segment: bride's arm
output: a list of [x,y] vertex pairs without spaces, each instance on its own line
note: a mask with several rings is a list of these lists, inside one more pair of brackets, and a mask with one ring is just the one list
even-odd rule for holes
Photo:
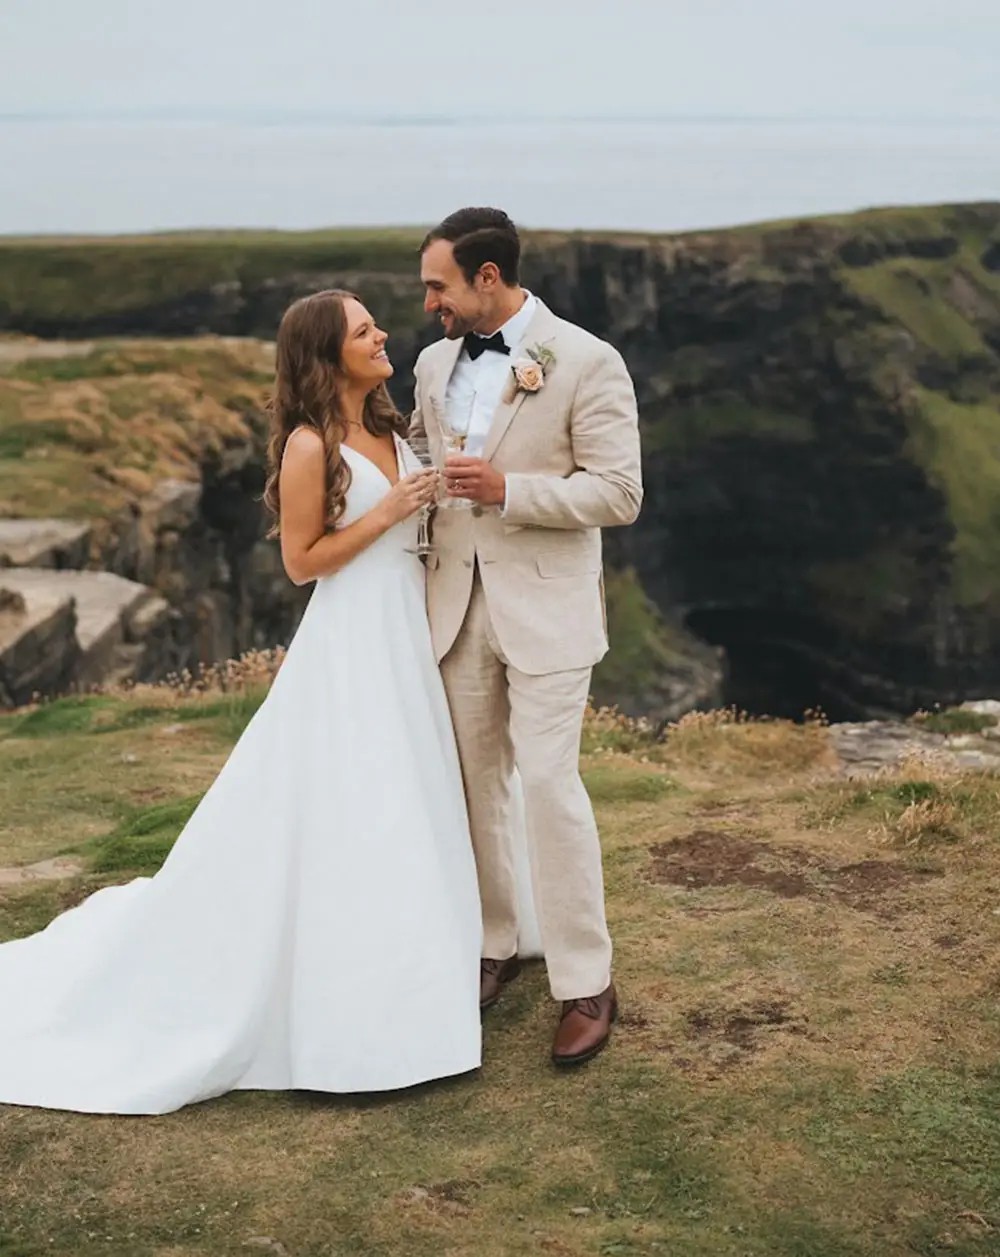
[[279,498],[281,506],[281,553],[286,574],[295,585],[302,585],[336,572],[391,528],[433,499],[434,469],[424,469],[405,477],[374,507],[353,523],[329,533],[325,521],[326,461],[322,439],[311,431],[299,431],[286,443],[279,479]]

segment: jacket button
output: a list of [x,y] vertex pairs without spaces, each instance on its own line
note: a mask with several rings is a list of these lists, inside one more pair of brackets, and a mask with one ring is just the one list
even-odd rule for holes
[[480,504],[475,504],[472,508],[472,515],[475,517],[479,517],[483,514],[483,510]]

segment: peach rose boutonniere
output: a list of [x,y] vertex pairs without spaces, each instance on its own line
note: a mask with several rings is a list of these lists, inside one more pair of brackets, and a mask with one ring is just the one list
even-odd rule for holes
[[527,357],[514,360],[511,365],[515,383],[515,391],[522,391],[528,393],[537,393],[543,388],[546,374],[556,360],[551,350],[544,346],[537,345],[526,349]]

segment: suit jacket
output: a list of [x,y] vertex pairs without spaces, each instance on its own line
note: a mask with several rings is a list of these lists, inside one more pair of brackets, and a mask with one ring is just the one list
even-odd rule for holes
[[[546,346],[555,357],[537,394],[515,391],[513,373],[489,428],[483,455],[507,480],[507,508],[474,506],[471,510],[437,509],[433,525],[434,553],[429,556],[427,595],[432,637],[439,662],[452,647],[464,620],[478,566],[492,623],[502,652],[513,667],[533,675],[591,666],[608,650],[602,579],[601,528],[632,523],[640,511],[642,492],[638,419],[634,388],[622,358],[612,346],[555,315],[540,302],[523,341],[524,347]],[[416,403],[410,426],[411,435],[426,435],[438,465],[444,458],[442,427],[445,391],[463,341],[442,339],[423,350],[416,364]]]

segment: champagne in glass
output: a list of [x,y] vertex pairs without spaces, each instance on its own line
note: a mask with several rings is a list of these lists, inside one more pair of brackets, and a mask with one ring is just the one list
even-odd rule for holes
[[[415,553],[422,559],[433,552],[430,522],[433,507],[428,505],[420,508],[418,514],[416,543],[414,547],[407,547],[408,552]],[[405,444],[423,467],[428,468],[435,466],[427,436],[410,436]]]
[[[442,426],[445,456],[465,453],[469,432],[476,402],[476,392],[473,391],[465,396],[450,399],[446,405]],[[454,509],[469,509],[475,504],[469,499],[453,497],[447,497],[440,504],[443,508]]]

